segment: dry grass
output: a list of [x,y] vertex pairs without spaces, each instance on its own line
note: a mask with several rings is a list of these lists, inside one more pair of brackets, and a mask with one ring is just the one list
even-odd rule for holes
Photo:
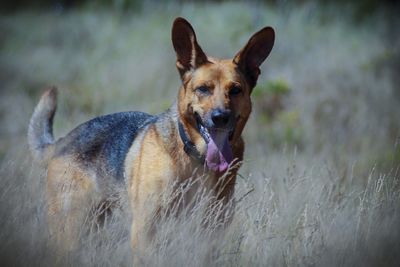
[[61,136],[83,121],[101,114],[125,110],[141,110],[153,113],[161,112],[174,100],[179,84],[170,37],[170,26],[175,16],[181,15],[189,19],[195,28],[201,45],[209,55],[228,57],[234,55],[252,33],[266,24],[273,26],[277,32],[276,46],[263,68],[259,86],[266,86],[268,81],[283,80],[291,90],[282,99],[284,110],[271,122],[256,105],[245,133],[247,144],[245,160],[237,186],[235,214],[231,223],[224,233],[214,231],[213,224],[207,229],[200,227],[205,200],[200,201],[193,212],[176,219],[165,217],[146,261],[149,266],[204,266],[211,247],[213,254],[211,266],[397,266],[400,262],[400,185],[399,181],[400,143],[400,98],[395,76],[400,56],[400,38],[380,15],[376,14],[363,23],[355,24],[343,13],[336,11],[325,14],[316,5],[266,7],[262,5],[229,3],[225,4],[171,4],[125,15],[117,13],[88,9],[59,14],[48,12],[24,12],[0,18],[0,79],[1,83],[0,102],[1,125],[0,130],[0,230],[0,260],[2,265],[29,266],[79,265],[84,266],[125,266],[131,264],[128,227],[129,213],[125,210],[118,211],[110,220],[107,227],[82,237],[82,247],[74,253],[57,257],[48,241],[44,195],[45,180],[44,171],[33,165],[27,152],[26,133],[29,118],[43,87],[54,84],[61,88],[59,109],[55,119],[55,136]]

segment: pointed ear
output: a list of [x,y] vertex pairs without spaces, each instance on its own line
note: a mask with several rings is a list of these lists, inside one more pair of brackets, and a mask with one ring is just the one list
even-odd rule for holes
[[266,27],[254,34],[249,40],[245,47],[237,53],[233,60],[238,66],[245,75],[248,82],[252,89],[256,84],[260,71],[259,67],[268,56],[273,48],[275,37],[274,29],[270,27]]
[[197,42],[195,33],[192,27],[189,22],[182,18],[178,17],[174,21],[172,29],[172,40],[173,46],[176,52],[177,58],[176,64],[182,78],[187,72],[195,69],[204,64],[208,62],[207,57],[200,47]]

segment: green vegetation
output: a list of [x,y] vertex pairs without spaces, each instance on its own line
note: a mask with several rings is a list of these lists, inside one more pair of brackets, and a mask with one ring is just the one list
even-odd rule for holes
[[291,90],[286,80],[281,79],[277,79],[277,80],[268,81],[263,85],[257,85],[252,94],[255,98],[265,97],[272,96],[283,96],[289,93]]
[[279,150],[283,146],[288,145],[292,148],[295,147],[300,148],[302,144],[302,132],[298,110],[292,110],[285,101],[287,101],[290,93],[292,90],[285,79],[277,79],[268,81],[261,85],[257,85],[252,94],[255,109],[260,121],[259,131],[264,132],[266,137],[263,142],[270,145],[271,148]]

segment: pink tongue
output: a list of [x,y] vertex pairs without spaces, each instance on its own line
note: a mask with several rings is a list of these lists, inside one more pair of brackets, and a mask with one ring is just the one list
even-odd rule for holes
[[229,165],[233,159],[233,155],[228,139],[229,135],[229,131],[217,130],[209,130],[210,138],[207,149],[206,162],[208,167],[213,170],[217,172],[223,172],[228,169]]

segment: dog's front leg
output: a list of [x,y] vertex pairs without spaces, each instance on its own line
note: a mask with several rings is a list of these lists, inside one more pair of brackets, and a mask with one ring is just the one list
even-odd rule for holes
[[129,183],[128,193],[132,210],[133,220],[131,228],[131,243],[135,264],[138,259],[145,259],[148,252],[152,250],[151,242],[154,235],[154,227],[157,222],[157,214],[163,205],[163,197],[168,186],[176,177],[176,173],[173,162],[170,155],[165,149],[159,134],[156,134],[154,128],[150,128],[138,143],[134,144],[128,155],[126,162],[127,172]]

